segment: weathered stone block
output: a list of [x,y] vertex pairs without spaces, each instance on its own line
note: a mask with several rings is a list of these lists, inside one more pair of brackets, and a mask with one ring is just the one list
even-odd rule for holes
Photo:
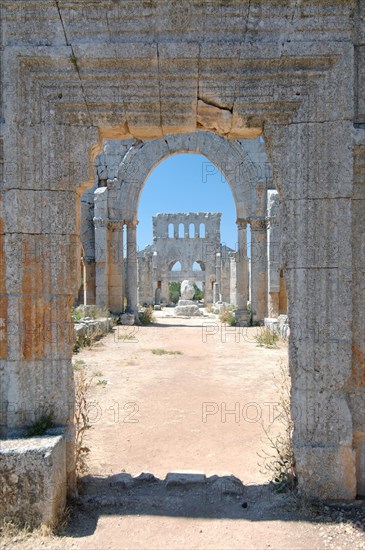
[[354,499],[356,495],[356,481],[355,472],[356,468],[355,457],[355,451],[351,447],[317,447],[295,448],[296,466],[299,482],[299,490],[302,494],[314,499],[316,498],[325,500],[350,499]]
[[194,485],[206,483],[206,478],[205,474],[196,472],[181,472],[175,473],[168,473],[165,480],[166,487],[186,487]]
[[0,475],[0,520],[6,519],[23,524],[27,523],[36,527],[42,523],[53,525],[59,520],[66,503],[66,439],[64,435],[58,435],[0,441],[0,456],[1,460]]

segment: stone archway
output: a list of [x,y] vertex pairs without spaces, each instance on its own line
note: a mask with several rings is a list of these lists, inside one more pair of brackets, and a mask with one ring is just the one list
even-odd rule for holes
[[[116,3],[109,0],[86,11],[80,2],[71,2],[71,13],[62,2],[41,1],[21,4],[11,0],[1,4],[1,70],[6,85],[1,89],[1,152],[0,238],[3,252],[0,266],[1,370],[1,437],[23,429],[40,417],[44,402],[52,409],[56,423],[65,427],[72,416],[73,398],[70,304],[77,289],[77,251],[79,244],[79,189],[93,183],[93,163],[105,139],[161,139],[165,136],[208,130],[230,139],[253,138],[263,133],[273,167],[275,184],[281,195],[282,253],[286,276],[291,334],[289,351],[292,380],[292,408],[295,420],[294,446],[300,490],[311,497],[350,498],[365,492],[364,369],[364,254],[362,234],[364,205],[364,77],[362,69],[364,3],[359,1],[355,13],[352,1],[310,0],[283,6],[265,0],[255,3],[237,20],[228,11],[222,21],[207,11],[205,2],[192,3],[190,27],[179,29],[170,14],[167,0],[145,3],[139,12],[128,13],[128,3],[108,18]],[[67,475],[71,488],[73,467],[72,438],[63,437],[58,444],[63,463],[55,488],[62,489]],[[40,518],[52,500],[41,498]]]
[[[127,225],[127,241],[132,242],[130,250],[137,250],[135,231],[137,220],[138,205],[144,185],[149,175],[156,166],[170,155],[181,153],[200,153],[215,165],[225,176],[233,195],[236,209],[238,236],[237,264],[236,268],[237,280],[237,319],[241,322],[247,321],[248,281],[247,243],[246,233],[248,221],[257,229],[252,235],[255,250],[260,250],[256,261],[252,263],[252,278],[255,282],[255,288],[253,293],[255,310],[259,319],[263,319],[266,315],[267,278],[266,233],[265,217],[266,211],[266,184],[262,185],[259,180],[265,181],[261,174],[264,170],[262,159],[256,158],[258,153],[253,142],[229,140],[210,132],[196,132],[191,134],[167,135],[162,139],[145,141],[132,145],[125,155],[119,167],[117,178],[108,182],[107,200],[108,206],[108,223],[123,222]],[[125,284],[128,291],[127,298],[130,311],[134,311],[137,303],[137,266],[132,257],[130,266],[127,254],[127,280],[129,274],[132,284]]]

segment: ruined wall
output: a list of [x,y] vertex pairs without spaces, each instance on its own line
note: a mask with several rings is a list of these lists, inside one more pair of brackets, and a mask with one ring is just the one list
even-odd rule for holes
[[[362,285],[355,262],[363,262],[364,251],[352,238],[356,210],[353,182],[355,144],[355,123],[361,133],[363,109],[363,2],[359,0],[310,0],[286,3],[266,0],[233,0],[228,4],[201,1],[184,3],[185,10],[167,0],[112,2],[25,1],[3,0],[1,4],[1,65],[4,101],[0,130],[5,157],[0,209],[4,259],[0,264],[2,435],[38,420],[44,403],[54,409],[58,423],[65,425],[72,414],[72,386],[70,312],[72,297],[77,291],[80,223],[77,187],[94,185],[93,160],[102,149],[103,139],[157,139],[169,152],[177,133],[198,134],[197,130],[207,130],[236,141],[264,134],[282,207],[283,260],[288,293],[293,412],[302,411],[295,419],[294,446],[300,490],[310,496],[353,499],[363,480],[362,451],[352,448],[360,421],[354,413],[360,410],[349,395],[355,362],[353,350],[363,326],[364,298],[353,285]],[[213,157],[226,147],[218,141],[210,150]],[[132,248],[136,228],[129,226],[129,243]],[[235,177],[237,197],[243,190]],[[242,220],[245,213],[242,201],[238,201]]]
[[[207,301],[211,295],[211,284],[215,279],[216,267],[215,256],[220,247],[220,213],[177,213],[175,214],[160,214],[153,217],[153,246],[155,254],[156,270],[154,274],[155,281],[174,281],[191,280],[195,282],[204,282]],[[181,271],[175,271],[173,267],[176,262],[181,262]],[[196,262],[201,266],[201,270],[194,270],[192,265]],[[163,290],[161,300],[169,301],[169,297],[165,295]]]

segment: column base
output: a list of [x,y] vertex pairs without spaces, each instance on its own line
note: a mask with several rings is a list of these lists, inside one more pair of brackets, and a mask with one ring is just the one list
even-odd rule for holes
[[247,309],[238,309],[234,312],[235,314],[236,324],[239,326],[249,326],[250,322],[250,317],[248,312]]
[[294,452],[296,461],[296,469],[298,477],[298,488],[300,493],[310,499],[331,500],[351,500],[356,498],[356,468],[355,451],[350,447],[339,447],[304,447],[294,448]]

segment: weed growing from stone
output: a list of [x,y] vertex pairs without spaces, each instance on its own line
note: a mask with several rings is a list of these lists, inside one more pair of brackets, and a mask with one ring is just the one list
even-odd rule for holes
[[149,306],[145,308],[139,313],[139,319],[142,325],[147,325],[152,323],[155,322],[154,311],[152,306]]
[[236,324],[236,319],[234,313],[236,309],[236,307],[232,305],[227,305],[229,306],[224,306],[219,313],[219,320],[223,323],[227,324],[231,326],[235,326]]
[[86,366],[85,361],[78,359],[74,361],[73,360],[72,366],[74,371],[78,371]]
[[76,353],[81,349],[85,347],[89,347],[93,344],[95,339],[90,335],[86,335],[81,337],[77,335],[73,348],[73,352]]
[[46,431],[54,426],[53,417],[53,413],[44,413],[38,421],[28,428],[26,433],[26,437],[33,437],[40,436],[44,435]]
[[91,427],[86,397],[93,381],[93,377],[87,377],[84,367],[74,372],[75,388],[75,412],[74,416],[75,432],[75,455],[76,461],[75,472],[77,478],[88,471],[86,459],[90,451],[90,449],[84,445],[84,440],[85,432]]
[[[292,440],[293,424],[290,411],[290,398],[291,380],[288,367],[281,359],[279,363],[280,371],[279,377],[274,377],[274,387],[276,388],[278,397],[277,407],[274,408],[274,417],[267,427],[262,420],[261,425],[270,445],[271,452],[263,450],[258,455],[260,459],[259,465],[263,474],[269,474],[274,491],[279,493],[292,491],[296,488],[297,482]],[[272,433],[277,421],[281,423],[284,429],[278,434]],[[278,414],[275,417],[275,408]]]

